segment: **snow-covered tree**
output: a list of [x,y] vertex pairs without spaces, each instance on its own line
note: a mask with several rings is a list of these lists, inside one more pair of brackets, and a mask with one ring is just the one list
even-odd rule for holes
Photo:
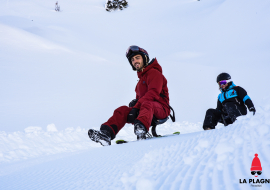
[[117,10],[118,9],[123,10],[123,8],[127,8],[128,4],[129,3],[125,0],[107,0],[107,2],[105,6],[106,11],[110,11],[109,12],[113,10]]
[[125,9],[126,7],[127,9],[128,3],[126,0],[122,0],[121,3]]
[[113,9],[116,10],[118,8],[119,0],[113,0]]
[[109,12],[113,9],[113,4],[111,0],[107,0],[107,2],[105,6],[106,11],[110,11]]

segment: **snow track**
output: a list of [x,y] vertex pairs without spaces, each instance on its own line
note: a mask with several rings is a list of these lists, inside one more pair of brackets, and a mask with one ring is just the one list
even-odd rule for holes
[[[188,189],[195,190],[200,189],[204,190],[215,189],[223,190],[224,189],[244,189],[254,189],[248,184],[240,184],[238,179],[247,179],[254,178],[250,173],[251,164],[255,153],[258,153],[262,165],[263,171],[260,179],[269,179],[270,173],[270,155],[269,151],[270,147],[270,126],[267,107],[264,109],[259,109],[255,116],[250,115],[238,119],[235,124],[210,131],[197,132],[175,136],[119,145],[115,145],[108,147],[94,148],[73,153],[65,153],[42,157],[25,161],[13,162],[9,164],[1,164],[0,183],[0,189],[141,189],[159,189],[163,190],[170,189]],[[270,189],[270,184],[262,184],[262,189]]]

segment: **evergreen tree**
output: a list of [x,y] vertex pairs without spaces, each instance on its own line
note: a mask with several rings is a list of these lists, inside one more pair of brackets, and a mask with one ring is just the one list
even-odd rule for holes
[[120,0],[118,6],[120,10],[123,10],[124,6],[123,8],[122,1]]
[[111,12],[110,11],[119,9],[122,10],[125,8],[127,8],[128,4],[129,3],[125,0],[107,0],[107,2],[105,6],[106,11],[107,11]]
[[119,0],[113,0],[113,9],[116,10],[118,8]]
[[113,4],[111,0],[107,0],[107,3],[105,7],[106,11],[110,11],[109,12],[113,9]]
[[122,0],[121,2],[124,8],[127,8],[128,4],[129,3],[125,0]]

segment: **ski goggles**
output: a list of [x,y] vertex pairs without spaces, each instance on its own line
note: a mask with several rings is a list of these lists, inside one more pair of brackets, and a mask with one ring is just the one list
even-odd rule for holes
[[225,85],[231,81],[229,80],[222,80],[218,82],[219,86]]
[[251,171],[251,174],[254,175],[257,173],[259,175],[263,174],[262,173],[262,171]]
[[142,52],[148,55],[147,51],[137,46],[133,45],[134,46],[130,46],[127,50],[126,53],[126,57],[129,58],[133,53]]

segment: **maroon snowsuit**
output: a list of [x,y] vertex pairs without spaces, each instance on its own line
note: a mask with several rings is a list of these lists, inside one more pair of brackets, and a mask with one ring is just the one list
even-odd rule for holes
[[[163,76],[161,67],[158,63],[156,59],[153,59],[149,65],[139,72],[137,72],[138,78],[140,79],[135,89],[137,102],[134,108],[139,109],[139,114],[137,118],[145,127],[149,130],[153,116],[153,115],[158,119],[163,119],[169,116],[170,112],[169,103],[169,95],[167,85],[167,79]],[[127,117],[129,113],[132,109],[132,107],[125,106],[121,106],[115,110],[112,117],[106,122],[101,125],[109,126],[112,130],[114,134],[112,140],[116,134],[120,131],[127,122]]]

